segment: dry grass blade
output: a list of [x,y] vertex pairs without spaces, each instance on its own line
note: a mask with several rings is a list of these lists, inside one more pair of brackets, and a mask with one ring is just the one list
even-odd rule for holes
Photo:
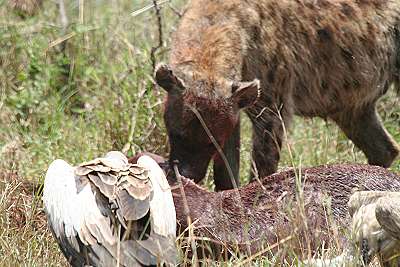
[[155,5],[159,6],[164,4],[170,1],[171,0],[164,0],[160,1],[156,1],[156,5],[153,1],[153,4],[148,5],[140,9],[134,11],[129,15],[133,17],[134,17],[143,13],[155,7]]
[[51,50],[51,48],[56,46],[73,37],[76,35],[76,32],[72,32],[68,34],[66,34],[66,35],[55,40],[51,42],[50,43],[48,47],[46,48],[45,53],[45,55],[50,48]]
[[291,235],[268,247],[252,255],[248,258],[237,264],[236,266],[242,266],[247,264],[255,260],[256,258],[265,254],[269,251],[270,251],[279,246],[282,245],[287,242],[294,238],[295,237]]
[[[22,177],[13,172],[0,169],[0,255],[2,255],[0,262],[0,266],[19,266],[23,263],[28,265],[34,261],[39,266],[65,266],[65,261],[61,253],[49,253],[55,249],[53,237],[47,229],[47,221],[44,213],[41,207],[42,206],[40,198],[41,190],[35,183],[27,181]],[[20,261],[23,254],[24,263]]]
[[234,178],[234,176],[232,170],[226,157],[221,147],[216,140],[207,126],[204,120],[201,115],[197,110],[197,109],[191,106],[190,107],[191,111],[192,111],[200,122],[203,128],[206,132],[208,136],[217,150],[217,151],[223,160],[226,168],[227,168],[231,181],[234,187],[234,188],[238,188],[238,187]]
[[198,261],[196,244],[194,239],[191,237],[195,237],[193,227],[192,220],[190,216],[190,212],[185,192],[183,186],[182,179],[177,166],[177,162],[174,162],[173,168],[177,179],[183,201],[184,207],[184,211],[186,215],[187,219],[187,223],[189,230],[189,240],[191,245],[192,253],[193,253],[192,262],[193,266],[198,266]]

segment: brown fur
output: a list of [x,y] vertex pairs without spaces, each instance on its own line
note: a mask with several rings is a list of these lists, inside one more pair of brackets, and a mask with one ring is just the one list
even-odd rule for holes
[[28,17],[36,14],[42,5],[42,0],[9,0],[8,2],[9,6],[21,16],[24,17]]
[[[165,119],[171,143],[171,159],[178,159],[184,175],[201,180],[209,162],[216,152],[216,148],[205,150],[206,145],[210,142],[188,106],[193,106],[200,110],[208,127],[222,147],[238,122],[239,105],[232,96],[234,92],[231,82],[259,79],[261,83],[261,94],[256,104],[245,109],[253,124],[253,155],[260,177],[276,172],[282,140],[283,122],[287,125],[293,114],[311,117],[317,116],[334,120],[346,134],[366,155],[370,164],[388,167],[399,153],[399,148],[384,129],[375,110],[376,101],[393,85],[398,89],[400,60],[400,2],[395,0],[247,0],[216,1],[206,0],[192,0],[174,36],[170,58],[171,75],[179,78],[183,86],[179,92],[173,88],[166,88],[169,92],[166,104]],[[200,154],[196,162],[186,161],[188,151]],[[178,145],[184,141],[184,146]]]
[[[376,166],[342,164],[283,171],[261,179],[261,183],[253,182],[237,190],[230,190],[219,192],[210,192],[200,187],[188,179],[182,177],[186,200],[183,199],[176,181],[172,175],[168,175],[168,179],[171,186],[177,215],[177,220],[180,225],[180,233],[188,227],[184,206],[185,200],[188,205],[191,219],[195,227],[195,233],[199,238],[206,237],[223,246],[213,246],[215,253],[222,253],[227,251],[235,251],[255,253],[267,244],[271,245],[293,234],[292,246],[300,253],[312,252],[323,245],[327,246],[334,241],[346,242],[343,231],[350,223],[347,204],[352,193],[356,191],[368,191],[372,190],[387,191],[400,191],[400,176]],[[165,170],[170,171],[162,158],[147,154],[157,160]],[[300,183],[302,190],[297,190]],[[296,184],[296,179],[302,182]],[[302,207],[305,211],[301,214]],[[297,227],[298,231],[293,230]]]
[[[348,226],[349,220],[347,205],[350,196],[356,190],[377,190],[400,191],[400,177],[379,167],[364,165],[332,165],[303,169],[302,177],[304,202],[304,218],[300,213],[301,208],[298,202],[298,192],[296,195],[296,175],[294,171],[286,171],[262,179],[263,189],[256,181],[239,189],[240,200],[238,200],[237,193],[233,190],[215,193],[204,190],[189,180],[184,179],[184,187],[192,221],[196,221],[195,225],[196,235],[220,241],[233,252],[237,246],[241,252],[248,252],[248,246],[251,253],[255,253],[268,244],[272,245],[290,235],[294,235],[292,242],[295,248],[305,248],[305,250],[298,249],[300,253],[307,253],[307,237],[310,243],[312,252],[323,245],[327,246],[335,242],[335,238],[342,242],[345,236],[337,236],[337,230],[343,235],[343,230]],[[187,225],[183,206],[184,202],[179,190],[174,190],[173,195],[176,208],[178,221],[181,225],[181,230],[186,229]],[[328,216],[332,211],[332,217]],[[296,232],[295,227],[299,228]]]

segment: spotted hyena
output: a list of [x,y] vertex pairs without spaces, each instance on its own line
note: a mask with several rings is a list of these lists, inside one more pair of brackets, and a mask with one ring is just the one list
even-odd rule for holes
[[[367,157],[370,164],[389,167],[399,152],[399,148],[383,127],[375,108],[376,102],[392,85],[398,88],[400,61],[400,1],[395,0],[191,0],[174,36],[168,65],[160,65],[156,71],[155,77],[158,84],[168,92],[164,117],[170,140],[171,149],[170,160],[178,159],[181,173],[198,181],[203,178],[211,159],[223,163],[210,134],[214,137],[216,142],[237,160],[239,110],[244,109],[253,124],[253,158],[260,178],[276,171],[282,142],[283,125],[287,125],[294,114],[309,117],[321,117],[333,120]],[[218,190],[232,187],[230,180],[222,174],[215,179]]]

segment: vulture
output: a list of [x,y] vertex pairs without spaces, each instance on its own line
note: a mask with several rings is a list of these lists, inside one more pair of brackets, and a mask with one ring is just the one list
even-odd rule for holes
[[169,266],[177,264],[176,235],[176,218],[175,209],[169,185],[163,172],[152,158],[145,156],[140,157],[135,164],[129,163],[127,158],[120,152],[112,151],[101,158],[97,158],[74,167],[62,160],[56,160],[49,166],[44,182],[43,197],[44,207],[48,220],[49,226],[63,253],[72,266],[147,266],[162,265]]

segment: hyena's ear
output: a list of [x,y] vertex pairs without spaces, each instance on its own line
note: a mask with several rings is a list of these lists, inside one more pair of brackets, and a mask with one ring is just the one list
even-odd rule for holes
[[171,93],[180,93],[184,91],[185,87],[183,81],[175,75],[170,67],[166,64],[161,64],[157,65],[155,72],[154,77],[155,75],[155,80],[159,86],[160,86],[168,92]]
[[239,108],[244,108],[249,106],[255,103],[259,97],[260,95],[260,83],[258,79],[256,79],[250,82],[234,82],[232,85],[232,94],[231,98],[234,102],[238,104]]

